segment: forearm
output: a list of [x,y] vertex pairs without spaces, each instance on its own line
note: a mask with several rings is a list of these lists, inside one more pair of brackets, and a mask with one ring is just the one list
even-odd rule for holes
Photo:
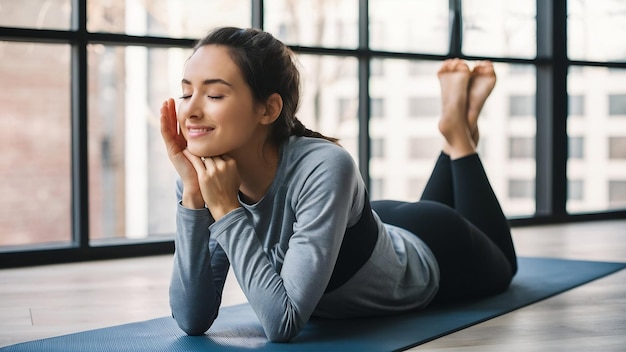
[[310,316],[311,312],[298,306],[298,300],[294,301],[290,296],[283,279],[276,271],[265,252],[261,243],[249,224],[243,211],[236,211],[230,213],[220,221],[210,227],[216,231],[216,239],[224,250],[232,264],[233,270],[239,284],[256,314],[269,340],[277,342],[289,340],[298,334]]
[[200,209],[205,208],[205,203],[202,197],[201,193],[197,192],[194,193],[190,192],[183,192],[182,197],[182,204],[185,208],[192,209]]
[[202,334],[208,329],[217,315],[221,299],[221,294],[228,266],[228,262],[224,253],[214,241],[212,252],[209,247],[209,235],[208,226],[212,221],[206,209],[193,210],[183,208],[180,204],[177,214],[177,230],[175,242],[176,248],[174,256],[173,268],[170,287],[170,304],[173,316],[182,330],[191,335]]

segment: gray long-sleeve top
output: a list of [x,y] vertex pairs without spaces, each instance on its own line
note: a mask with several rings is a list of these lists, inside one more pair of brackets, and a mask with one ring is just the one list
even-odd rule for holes
[[[378,238],[369,260],[346,282],[337,289],[324,293],[330,279],[346,229],[358,221],[363,209],[366,192],[361,176],[351,156],[343,148],[321,139],[291,136],[280,148],[277,172],[268,192],[258,203],[250,205],[240,200],[242,207],[232,211],[218,221],[214,221],[207,209],[187,209],[178,202],[176,244],[170,290],[170,303],[173,316],[182,330],[189,334],[201,334],[208,330],[218,313],[225,280],[230,265],[249,303],[258,317],[268,339],[272,341],[287,341],[297,335],[311,316],[338,318],[381,315],[423,307],[431,301],[438,289],[439,271],[434,255],[417,236],[403,229],[385,224],[374,214],[378,230]],[[181,200],[182,188],[179,182],[177,192]]]

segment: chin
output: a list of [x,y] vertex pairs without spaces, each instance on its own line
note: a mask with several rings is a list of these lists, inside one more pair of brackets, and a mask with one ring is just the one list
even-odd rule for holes
[[217,151],[213,148],[202,147],[200,146],[188,145],[186,149],[194,155],[200,157],[209,157],[218,156],[223,154],[225,153]]

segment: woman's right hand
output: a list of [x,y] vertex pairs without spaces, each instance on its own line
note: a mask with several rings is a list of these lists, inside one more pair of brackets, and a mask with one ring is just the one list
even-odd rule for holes
[[170,98],[163,103],[160,111],[161,115],[160,119],[161,129],[161,134],[165,144],[168,156],[180,177],[183,184],[183,196],[182,203],[184,207],[195,209],[203,208],[205,204],[200,189],[198,181],[198,176],[195,169],[183,152],[187,146],[187,142],[182,134],[179,133],[174,99]]

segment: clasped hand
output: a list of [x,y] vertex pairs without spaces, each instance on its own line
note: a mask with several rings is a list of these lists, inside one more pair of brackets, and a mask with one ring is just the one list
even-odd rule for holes
[[226,155],[210,157],[199,157],[190,153],[186,148],[187,142],[182,134],[178,134],[177,120],[174,100],[170,98],[164,102],[160,110],[161,134],[166,146],[168,156],[178,173],[183,183],[183,196],[182,203],[185,207],[197,209],[207,206],[213,217],[216,221],[232,210],[240,207],[237,195],[240,184],[240,178],[235,160]]

